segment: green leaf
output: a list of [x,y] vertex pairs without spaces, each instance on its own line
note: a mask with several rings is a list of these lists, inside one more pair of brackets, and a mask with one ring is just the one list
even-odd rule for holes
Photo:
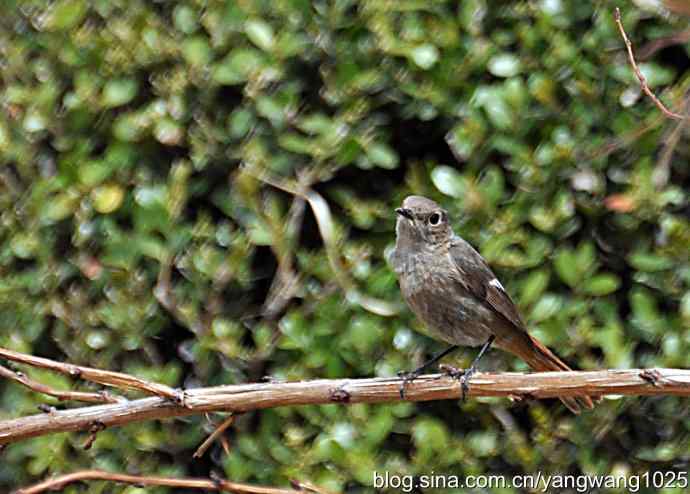
[[505,183],[503,174],[500,168],[496,166],[489,166],[482,171],[482,175],[479,184],[479,189],[484,197],[489,201],[492,206],[496,205],[502,198],[504,193]]
[[102,100],[105,107],[111,108],[123,105],[131,101],[136,96],[138,89],[138,85],[135,79],[128,78],[126,79],[120,79],[110,80],[104,87]]
[[578,278],[582,279],[590,274],[595,270],[596,254],[594,246],[591,242],[584,242],[579,245],[576,253],[575,254],[576,265],[575,266],[578,274]]
[[601,296],[609,294],[617,290],[620,285],[620,280],[616,275],[610,274],[599,274],[586,280],[583,286],[583,289],[585,293],[596,296]]
[[240,83],[246,81],[251,74],[261,68],[264,62],[263,54],[254,48],[239,48],[234,50],[222,61],[214,66],[212,70],[212,79],[218,83],[231,85]]
[[436,419],[427,418],[418,420],[413,429],[413,438],[417,448],[425,450],[441,451],[446,448],[448,441],[448,431],[444,423]]
[[561,280],[571,287],[573,287],[578,284],[580,277],[577,268],[577,259],[574,252],[570,249],[566,248],[559,248],[554,257],[554,267]]
[[239,108],[233,112],[228,119],[228,129],[233,138],[239,139],[245,136],[250,130],[255,123],[254,114],[248,110],[243,108]]
[[512,77],[520,73],[521,69],[520,59],[510,52],[496,55],[490,59],[487,68],[490,73],[498,77],[503,77],[505,78]]
[[399,160],[397,154],[394,150],[387,145],[381,142],[370,144],[366,149],[367,155],[371,162],[382,168],[389,169],[393,169],[397,167]]
[[72,28],[82,21],[88,11],[88,4],[83,0],[63,0],[54,4],[48,8],[48,15],[44,22],[47,30],[66,30]]
[[182,45],[182,53],[186,61],[191,65],[197,67],[201,67],[208,64],[212,57],[212,52],[206,37],[202,36],[193,36],[195,37],[185,39]]
[[657,301],[647,289],[637,287],[630,292],[630,304],[635,322],[646,329],[653,330],[657,329],[662,318],[657,305]]
[[530,305],[538,299],[543,293],[548,285],[550,277],[549,271],[542,269],[540,270],[536,270],[531,273],[524,282],[522,288],[520,300],[523,305]]
[[175,27],[186,34],[190,34],[198,28],[198,22],[199,14],[187,5],[177,5],[173,12],[173,19]]
[[497,128],[501,130],[509,130],[515,124],[515,115],[514,111],[506,101],[504,92],[502,88],[489,86],[490,87],[482,86],[477,89],[473,98],[476,105],[483,108],[492,124]]
[[534,322],[540,322],[548,319],[560,311],[563,305],[563,301],[562,298],[556,295],[547,293],[541,298],[532,311],[531,318]]
[[449,166],[441,165],[434,168],[431,173],[431,179],[436,188],[444,194],[456,198],[462,198],[465,194],[468,188],[467,179],[460,174],[457,170]]
[[256,45],[264,51],[270,51],[274,45],[274,32],[272,26],[264,21],[259,19],[255,19],[253,20],[248,20],[245,24],[245,32],[248,38]]
[[119,208],[124,198],[124,190],[117,184],[106,184],[96,188],[91,192],[91,196],[95,210],[102,214],[107,214],[113,212]]
[[455,156],[460,160],[468,160],[479,144],[481,144],[485,137],[486,127],[484,120],[478,115],[474,115],[457,125],[446,134],[446,141],[451,148]]
[[436,46],[427,43],[414,48],[408,53],[416,65],[425,70],[429,69],[435,65],[439,58],[439,52]]
[[653,253],[637,252],[632,254],[628,258],[628,262],[639,271],[652,272],[660,271],[672,268],[674,266],[674,262],[670,259]]
[[11,240],[10,245],[12,252],[17,258],[24,259],[32,259],[40,249],[40,239],[35,235],[28,232],[22,232],[16,234]]

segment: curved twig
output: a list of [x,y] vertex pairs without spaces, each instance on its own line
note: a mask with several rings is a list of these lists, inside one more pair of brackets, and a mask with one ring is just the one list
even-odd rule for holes
[[183,392],[165,385],[144,380],[128,374],[69,364],[14,351],[0,347],[0,358],[15,362],[49,370],[77,378],[113,387],[136,390],[173,400],[179,403],[183,403]]
[[0,376],[19,383],[36,392],[54,397],[61,401],[70,401],[68,400],[96,403],[115,403],[121,401],[125,401],[125,398],[113,395],[104,391],[98,392],[87,392],[64,390],[58,390],[50,387],[33,379],[21,372],[10,369],[4,366],[0,365]]
[[70,483],[98,480],[138,485],[142,486],[146,485],[174,487],[181,488],[231,492],[239,494],[294,494],[307,492],[303,490],[299,490],[255,485],[233,482],[219,478],[175,478],[156,476],[133,475],[114,473],[98,470],[85,470],[52,478],[30,486],[16,490],[13,494],[38,494],[43,492],[60,490]]

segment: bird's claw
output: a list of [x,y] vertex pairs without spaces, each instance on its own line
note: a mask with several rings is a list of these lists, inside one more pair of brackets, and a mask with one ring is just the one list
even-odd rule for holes
[[455,379],[459,380],[461,387],[461,399],[464,403],[466,401],[466,397],[469,391],[469,381],[476,371],[475,367],[471,367],[468,369],[459,369],[442,363],[439,367],[440,370],[447,375]]
[[398,371],[397,376],[402,379],[399,389],[400,397],[403,401],[405,398],[405,389],[406,385],[410,383],[420,375],[420,373],[416,371]]

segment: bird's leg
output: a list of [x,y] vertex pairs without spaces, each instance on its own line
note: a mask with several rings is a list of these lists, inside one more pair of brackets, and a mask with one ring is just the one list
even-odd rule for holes
[[454,351],[459,347],[456,345],[452,345],[436,355],[415,370],[411,371],[399,371],[397,375],[403,379],[399,390],[401,399],[404,399],[405,387],[408,383],[410,383],[421,374],[421,372],[425,370],[447,355]]
[[469,386],[468,384],[469,380],[476,371],[477,370],[477,366],[481,358],[490,347],[495,339],[495,335],[491,335],[483,345],[468,369],[460,370],[446,366],[442,369],[452,377],[459,378],[461,386],[462,394],[461,398],[463,402],[465,401],[467,392],[469,391]]

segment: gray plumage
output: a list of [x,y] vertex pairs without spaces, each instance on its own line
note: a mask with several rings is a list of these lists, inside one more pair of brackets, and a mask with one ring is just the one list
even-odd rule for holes
[[[570,369],[547,348],[529,335],[515,305],[484,259],[472,246],[451,230],[446,211],[433,201],[422,196],[408,196],[397,211],[396,246],[390,260],[398,276],[402,294],[408,305],[423,323],[431,336],[454,345],[471,346],[483,345],[493,335],[497,347],[521,357],[533,368],[540,371]],[[589,397],[562,398],[567,407],[577,413],[581,405],[591,409],[592,403]]]

